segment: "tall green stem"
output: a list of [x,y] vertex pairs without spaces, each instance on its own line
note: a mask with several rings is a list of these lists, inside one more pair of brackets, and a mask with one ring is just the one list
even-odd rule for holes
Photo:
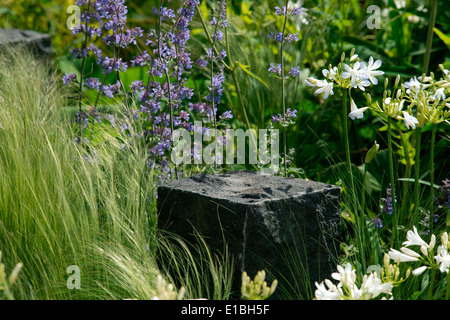
[[428,29],[426,47],[423,64],[422,73],[427,74],[428,72],[429,64],[431,53],[431,51],[434,29],[436,15],[437,7],[438,0],[431,0],[431,8]]
[[396,189],[395,185],[394,166],[393,156],[392,141],[392,119],[389,115],[388,120],[388,135],[389,161],[389,165],[391,192],[393,212],[393,240],[396,249],[398,246],[398,216],[396,202]]
[[416,139],[415,156],[415,177],[414,198],[414,208],[415,216],[417,217],[419,209],[419,205],[420,185],[419,181],[420,173],[420,160],[421,138],[421,127],[417,126],[415,130]]
[[450,272],[448,272],[447,275],[447,280],[446,295],[445,299],[448,300],[450,300]]
[[431,279],[429,285],[429,287],[427,295],[427,300],[431,300],[432,298],[434,288],[434,284],[436,275],[436,268],[433,268],[432,273]]
[[350,153],[349,141],[348,124],[348,122],[347,93],[348,92],[344,91],[343,113],[342,116],[343,116],[344,136],[346,156],[346,160],[348,168],[348,172],[350,177],[350,181],[351,189],[349,193],[352,198],[353,203],[353,207],[352,210],[356,217],[357,211],[357,209],[356,196],[354,184],[352,171],[352,167]]
[[430,234],[433,234],[434,214],[434,148],[436,135],[437,125],[433,123],[432,130],[432,136],[430,150],[430,181],[431,185],[430,194],[431,198],[430,211]]
[[[286,9],[284,23],[282,33],[280,54],[281,58],[281,87],[282,103],[283,119],[286,119],[286,115],[285,82],[284,59],[284,37],[287,21],[287,16],[289,0],[287,0],[286,3]],[[285,126],[283,126],[283,134],[284,168],[284,173],[287,178],[287,135],[286,131],[287,131]]]

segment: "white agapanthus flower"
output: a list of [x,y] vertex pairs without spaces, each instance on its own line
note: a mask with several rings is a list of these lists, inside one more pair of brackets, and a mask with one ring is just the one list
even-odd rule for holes
[[419,258],[415,256],[404,253],[401,252],[395,249],[391,248],[388,254],[391,259],[395,261],[406,262],[414,262],[419,260]]
[[435,91],[435,92],[432,96],[432,98],[439,100],[445,100],[446,98],[446,96],[444,92],[445,88],[440,88]]
[[338,73],[338,68],[335,66],[332,68],[329,69],[331,70],[325,69],[322,70],[322,74],[323,74],[325,78],[332,81],[335,80]]
[[[325,281],[319,284],[316,281],[315,284],[317,288],[315,292],[315,299],[318,300],[340,300],[340,299],[343,295],[343,294],[342,290],[338,289],[330,280],[326,279],[325,280]],[[325,287],[325,283],[327,285],[328,289]]]
[[430,247],[429,246],[420,236],[418,233],[417,229],[414,225],[413,228],[413,230],[409,230],[407,233],[406,238],[407,236],[407,241],[403,242],[403,245],[407,247],[410,246],[423,246],[426,248]]
[[437,255],[435,256],[434,257],[436,261],[439,265],[440,263],[439,269],[441,272],[445,272],[448,273],[450,268],[450,251],[448,239],[448,233],[444,232],[441,237],[441,244],[437,249]]
[[369,107],[357,108],[357,107],[353,99],[352,98],[350,102],[351,108],[351,112],[349,113],[349,117],[353,120],[358,119],[362,119],[364,115],[363,112],[365,112],[368,108]]
[[375,62],[372,56],[369,59],[367,67],[365,62],[361,62],[360,69],[361,67],[361,73],[365,75],[370,82],[375,85],[379,84],[378,83],[378,79],[377,81],[376,76],[379,76],[384,74],[384,72],[379,70],[375,70],[378,69],[382,64],[382,60],[376,60]]
[[416,78],[418,77],[413,77],[415,78],[412,78],[408,81],[404,83],[404,85],[406,89],[406,93],[409,94],[412,92],[413,96],[418,99],[418,95],[420,91],[430,86],[430,84],[425,84],[421,82]]
[[346,79],[350,78],[351,79],[350,83],[351,87],[355,87],[357,83],[358,82],[362,80],[367,80],[363,73],[361,72],[360,67],[361,63],[360,62],[356,62],[353,66],[353,68],[346,64],[345,63],[344,67],[346,71],[342,72],[342,78]]
[[333,284],[330,280],[326,279],[322,283],[318,284],[317,281],[315,284],[317,288],[315,292],[315,300],[368,300],[377,298],[381,294],[392,295],[393,284],[390,282],[383,283],[381,279],[377,277],[376,273],[367,274],[363,276],[362,282],[359,288],[356,284],[356,272],[349,262],[343,267],[339,265],[337,267],[338,272],[332,274],[332,278],[340,282],[337,285]]
[[420,122],[413,116],[404,111],[402,111],[404,117],[404,121],[407,128],[410,129],[415,129],[417,124]]
[[327,99],[330,94],[332,95],[334,94],[333,89],[333,82],[329,82],[326,80],[317,80],[315,86],[319,87],[320,88],[315,91],[315,94],[319,94],[323,93],[323,98],[326,99]]

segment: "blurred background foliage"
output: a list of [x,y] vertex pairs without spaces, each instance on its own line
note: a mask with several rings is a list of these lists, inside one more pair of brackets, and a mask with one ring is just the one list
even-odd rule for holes
[[[339,102],[337,97],[323,101],[304,85],[304,79],[311,76],[320,78],[322,69],[338,63],[342,52],[349,53],[353,47],[363,61],[372,56],[383,61],[382,69],[391,80],[399,73],[403,82],[415,76],[420,76],[425,48],[429,15],[429,1],[409,0],[358,1],[354,0],[305,0],[296,4],[304,7],[304,13],[287,25],[288,32],[299,33],[300,41],[286,47],[285,59],[288,67],[300,66],[302,72],[301,77],[288,83],[287,107],[298,109],[296,124],[288,129],[288,147],[296,149],[295,164],[305,172],[301,176],[320,181],[336,184],[344,154],[341,120]],[[274,14],[274,7],[283,5],[283,1],[267,0],[229,0],[229,34],[231,59],[238,64],[237,76],[250,123],[254,129],[264,128],[269,124],[272,115],[281,113],[280,86],[279,80],[269,76],[267,70],[271,62],[278,63],[279,57],[278,47],[266,38],[270,31],[280,30],[282,20]],[[54,60],[61,72],[73,72],[80,73],[81,63],[73,60],[69,52],[70,48],[81,46],[82,38],[72,35],[65,22],[71,14],[66,12],[68,6],[74,4],[75,0],[0,0],[0,28],[30,29],[50,34],[53,40]],[[357,166],[362,166],[365,154],[376,139],[380,144],[381,150],[386,149],[385,129],[381,118],[373,112],[360,121],[351,123],[351,138],[352,162]],[[447,69],[450,65],[450,10],[448,0],[439,0],[429,70],[441,76],[437,66],[442,63]],[[159,0],[126,1],[129,11],[128,17],[129,27],[139,26],[145,30],[156,26],[152,8],[159,5]],[[447,124],[438,128],[438,138],[436,146],[436,182],[449,176],[448,164],[450,135]],[[397,145],[400,151],[398,161],[400,174],[413,164],[414,146],[414,136],[399,124],[395,134]],[[368,170],[369,190],[379,193],[387,187],[385,171],[387,161],[385,152],[380,152]],[[239,108],[234,83],[228,73],[222,110],[233,110],[232,126],[242,128],[246,126]],[[193,61],[204,56],[208,43],[205,33],[197,16],[192,24],[190,43]],[[206,92],[209,79],[206,71],[194,67],[189,85],[194,85],[193,78],[201,93]],[[140,68],[129,68],[121,78],[125,85],[145,76],[145,70]],[[367,12],[370,5],[377,5],[380,9],[380,29],[368,29],[367,22],[375,12]],[[429,128],[423,128],[423,163],[427,163]],[[95,61],[86,64],[85,75],[96,77],[101,71],[96,69]],[[370,91],[374,99],[382,99],[383,89],[382,81]],[[206,20],[211,12],[211,0],[202,0],[201,9]],[[361,95],[353,97],[360,107],[367,103]],[[132,49],[123,55],[128,62],[135,53]],[[424,164],[420,178],[426,179],[428,170]],[[178,2],[173,0],[173,5],[178,8]],[[100,47],[107,53],[108,48]]]

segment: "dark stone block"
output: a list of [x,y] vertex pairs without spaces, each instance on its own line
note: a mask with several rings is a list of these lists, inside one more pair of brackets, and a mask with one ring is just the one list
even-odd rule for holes
[[37,32],[31,30],[9,29],[0,29],[0,48],[15,48],[19,49],[23,48],[32,52],[38,57],[50,60],[52,55],[52,49],[51,38],[49,35]]
[[209,247],[222,253],[225,239],[235,264],[233,290],[240,294],[241,274],[244,270],[253,278],[259,270],[264,269],[268,275],[268,284],[275,278],[280,282],[273,299],[281,299],[305,297],[305,293],[314,291],[314,282],[328,277],[335,268],[338,256],[340,229],[340,187],[299,179],[265,175],[250,171],[237,171],[231,173],[215,175],[199,174],[186,179],[173,181],[158,187],[158,221],[160,229],[175,233],[190,243],[195,243],[194,231],[199,232],[204,238]]

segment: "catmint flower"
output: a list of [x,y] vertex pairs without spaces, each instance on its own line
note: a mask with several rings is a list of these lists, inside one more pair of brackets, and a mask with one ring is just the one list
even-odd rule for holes
[[201,68],[206,68],[208,65],[208,61],[203,59],[199,59],[196,61],[196,65]]
[[362,119],[364,115],[363,112],[367,110],[369,108],[367,107],[360,108],[358,109],[353,99],[352,98],[350,102],[351,108],[351,112],[349,113],[349,117],[353,120],[358,119]]
[[278,76],[281,76],[282,71],[281,68],[281,64],[279,64],[275,65],[274,63],[270,63],[270,68],[267,70],[271,73]]
[[292,16],[296,16],[301,14],[302,12],[303,14],[303,11],[301,7],[295,7],[297,8],[293,8],[289,14]]
[[[393,213],[393,206],[392,199],[391,188],[387,188],[387,195],[385,199],[383,200],[384,204],[384,206],[383,211],[389,215],[392,215]],[[396,199],[395,201],[397,201]]]
[[383,228],[382,220],[376,217],[373,219],[372,220],[373,224],[374,222],[375,228]]
[[280,32],[277,33],[269,32],[268,39],[273,39],[273,40],[278,42],[282,42],[283,38],[283,34]]
[[66,85],[71,82],[75,80],[76,80],[76,74],[74,73],[67,74],[66,72],[65,77],[64,75],[62,79],[64,84],[65,85]]
[[146,63],[151,61],[151,57],[150,56],[147,52],[148,51],[143,51],[142,54],[139,55],[134,58],[136,59],[131,60],[131,64],[133,67],[137,65],[142,67]]
[[290,43],[299,41],[298,34],[299,33],[294,33],[296,34],[288,34],[288,35],[284,37],[284,40]]
[[227,111],[223,113],[220,117],[221,120],[227,120],[233,118],[232,111]]
[[289,70],[288,75],[289,77],[294,78],[296,77],[301,73],[300,68],[299,66],[295,67],[294,67]]
[[86,78],[86,82],[84,84],[85,87],[89,89],[99,90],[101,84],[98,78]]
[[287,14],[286,13],[287,8],[284,6],[281,8],[277,6],[275,8],[275,14],[279,16]]
[[144,85],[142,80],[137,80],[133,82],[132,83],[130,86],[131,91],[136,95],[140,90],[144,89]]
[[175,15],[173,10],[165,7],[160,7],[159,10],[155,7],[153,9],[153,14],[160,16],[162,21],[169,19],[175,18]]

